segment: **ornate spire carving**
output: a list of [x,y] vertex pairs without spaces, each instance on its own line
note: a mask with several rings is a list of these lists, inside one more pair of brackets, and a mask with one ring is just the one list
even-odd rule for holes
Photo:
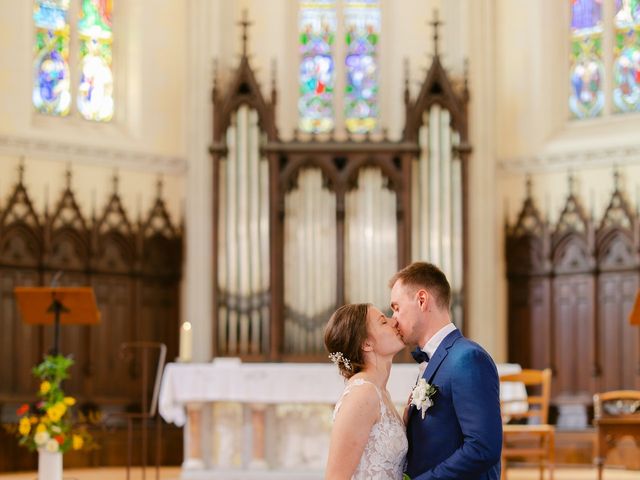
[[248,32],[248,28],[253,24],[248,19],[248,13],[247,9],[243,9],[242,16],[242,20],[237,23],[240,25],[242,30],[242,56],[245,57],[247,56]]
[[433,20],[429,23],[433,28],[434,53],[435,57],[439,56],[439,28],[444,24],[439,19],[438,10],[434,8],[433,15]]

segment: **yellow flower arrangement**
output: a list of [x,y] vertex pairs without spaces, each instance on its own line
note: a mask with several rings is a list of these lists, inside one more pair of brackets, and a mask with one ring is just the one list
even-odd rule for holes
[[45,357],[44,361],[33,369],[33,373],[41,381],[38,393],[39,401],[32,405],[24,404],[16,411],[19,417],[18,428],[19,443],[27,447],[31,450],[42,449],[51,452],[65,452],[71,449],[76,450],[95,447],[85,427],[74,427],[71,414],[71,408],[76,404],[76,400],[70,396],[65,396],[60,383],[68,377],[68,370],[73,363],[73,359],[60,355]]

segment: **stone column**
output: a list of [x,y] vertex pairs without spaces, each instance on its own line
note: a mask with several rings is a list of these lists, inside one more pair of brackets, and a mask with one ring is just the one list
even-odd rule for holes
[[204,469],[205,465],[203,454],[202,433],[202,414],[203,404],[199,403],[189,403],[187,406],[187,422],[184,428],[184,460],[182,466],[184,470],[199,470]]
[[502,219],[497,210],[500,204],[498,196],[496,153],[496,122],[494,112],[496,104],[496,7],[494,1],[484,2],[467,1],[468,13],[465,17],[468,23],[468,37],[470,96],[469,115],[470,140],[473,150],[469,162],[469,212],[468,237],[473,240],[469,242],[468,275],[466,286],[468,307],[467,332],[470,338],[478,342],[499,362],[506,360],[506,312],[503,303],[505,298],[504,263],[499,250],[500,238],[503,234]]
[[183,321],[190,321],[193,329],[192,340],[193,361],[207,362],[211,360],[212,350],[212,301],[213,277],[211,269],[212,261],[212,182],[211,161],[208,149],[211,143],[212,125],[212,112],[211,93],[213,74],[213,40],[212,32],[216,30],[214,4],[209,0],[191,0],[185,3],[188,9],[187,19],[188,23],[186,90],[186,130],[184,136],[187,150],[186,201],[185,222],[186,256],[183,310]]
[[249,406],[251,414],[252,436],[251,442],[252,448],[252,456],[249,464],[249,468],[254,469],[267,469],[266,452],[266,412],[267,406],[264,404],[252,404]]

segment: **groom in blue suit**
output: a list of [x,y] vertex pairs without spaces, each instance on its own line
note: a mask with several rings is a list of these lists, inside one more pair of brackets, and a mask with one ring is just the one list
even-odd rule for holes
[[499,380],[495,364],[487,352],[477,344],[465,338],[450,320],[450,287],[445,275],[431,263],[415,262],[397,273],[390,281],[393,317],[406,345],[419,346],[412,354],[421,365],[420,376],[429,384],[437,387],[437,392],[430,399],[433,403],[424,411],[411,403],[404,412],[409,444],[406,472],[413,480],[498,480],[500,476],[500,462],[502,443],[502,426],[499,397]]

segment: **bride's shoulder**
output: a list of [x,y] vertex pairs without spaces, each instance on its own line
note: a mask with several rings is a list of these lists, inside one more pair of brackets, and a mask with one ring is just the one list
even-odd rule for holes
[[379,404],[380,404],[376,386],[370,382],[362,379],[355,378],[348,381],[343,394],[334,411],[334,419],[342,418],[355,419],[369,423],[366,421],[375,422],[379,418],[380,412]]

